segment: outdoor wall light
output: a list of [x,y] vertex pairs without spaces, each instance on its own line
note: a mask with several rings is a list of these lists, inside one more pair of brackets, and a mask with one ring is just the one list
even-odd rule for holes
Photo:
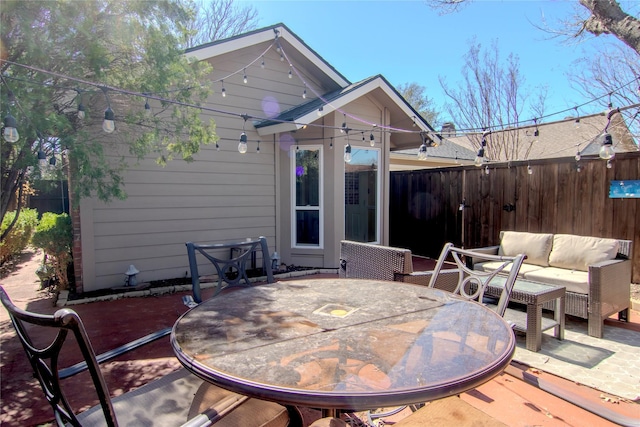
[[102,126],[103,130],[107,133],[111,133],[114,132],[115,128],[115,115],[111,108],[107,107],[104,114],[104,118]]
[[350,163],[352,160],[351,149],[351,145],[349,144],[348,143],[345,147],[344,160],[346,163]]
[[139,269],[138,271],[133,264],[131,264],[125,273],[126,277],[125,282],[125,286],[132,286],[132,287],[137,285],[137,279],[136,275],[139,273]]
[[240,136],[240,141],[238,145],[238,149],[239,153],[244,154],[247,152],[247,136],[245,132],[242,132]]
[[609,133],[605,133],[603,136],[602,146],[599,152],[599,157],[605,160],[612,159],[615,155],[613,147],[613,143],[611,135]]
[[17,120],[12,116],[10,112],[9,112],[3,121],[4,125],[3,137],[7,142],[12,143],[17,142],[19,138],[19,134],[17,128]]

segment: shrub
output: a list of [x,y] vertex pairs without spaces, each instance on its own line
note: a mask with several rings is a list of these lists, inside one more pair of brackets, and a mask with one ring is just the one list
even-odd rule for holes
[[73,238],[71,219],[67,213],[57,214],[49,212],[43,214],[41,220],[37,226],[32,238],[32,242],[33,246],[43,249],[47,260],[53,270],[55,278],[58,282],[59,289],[67,289],[69,282],[67,274],[67,268],[72,259],[71,251]]
[[[30,241],[34,229],[38,222],[37,218],[38,214],[36,209],[23,208],[20,211],[17,221],[4,240],[0,244],[0,263],[2,264],[18,255],[26,248]],[[6,213],[0,226],[0,234],[4,232],[14,220],[16,213],[14,210]]]

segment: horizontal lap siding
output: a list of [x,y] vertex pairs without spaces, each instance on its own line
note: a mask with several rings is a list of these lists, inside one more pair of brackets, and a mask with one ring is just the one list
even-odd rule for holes
[[[165,167],[158,166],[152,158],[146,159],[125,174],[126,200],[104,204],[91,199],[83,201],[81,207],[83,259],[83,290],[88,291],[122,285],[129,263],[140,269],[139,282],[184,277],[188,268],[185,241],[204,242],[243,240],[248,237],[266,236],[272,252],[275,247],[276,235],[276,216],[275,149],[272,136],[260,138],[250,118],[246,123],[241,117],[212,111],[203,111],[202,117],[205,122],[211,119],[215,121],[220,150],[213,145],[203,146],[190,163],[179,160],[172,161]],[[282,112],[299,103],[304,86],[299,78],[288,79],[289,64],[279,61],[279,56],[272,50],[265,55],[266,69],[260,69],[260,61],[247,69],[248,85],[242,82],[242,73],[224,80],[227,97],[221,97],[221,82],[213,83],[213,92],[203,107],[261,118],[273,107]],[[265,45],[222,56],[210,62],[213,67],[212,80],[220,79],[240,69],[264,51]],[[244,129],[248,138],[248,152],[240,155],[237,150],[240,134]],[[309,96],[316,85],[313,77],[305,76]]]

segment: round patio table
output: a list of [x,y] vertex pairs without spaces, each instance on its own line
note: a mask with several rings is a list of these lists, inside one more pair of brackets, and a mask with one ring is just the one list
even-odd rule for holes
[[233,290],[205,301],[181,316],[173,326],[171,344],[178,359],[191,372],[209,382],[241,394],[291,405],[328,409],[330,414],[336,410],[363,410],[425,402],[457,394],[481,385],[503,371],[512,359],[515,347],[515,337],[509,325],[497,314],[478,303],[464,300],[447,292],[407,283],[359,279],[301,279]]

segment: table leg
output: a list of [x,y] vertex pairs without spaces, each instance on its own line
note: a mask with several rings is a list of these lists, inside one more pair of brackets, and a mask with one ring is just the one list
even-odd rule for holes
[[527,350],[535,352],[539,351],[541,347],[541,343],[542,335],[541,331],[542,311],[542,304],[527,304],[527,315],[526,346]]
[[562,340],[564,339],[565,319],[565,296],[556,299],[555,302],[554,320],[555,320],[557,324],[554,329],[554,335],[557,339]]
[[339,411],[333,408],[322,408],[321,411],[321,417],[324,418],[339,418]]

